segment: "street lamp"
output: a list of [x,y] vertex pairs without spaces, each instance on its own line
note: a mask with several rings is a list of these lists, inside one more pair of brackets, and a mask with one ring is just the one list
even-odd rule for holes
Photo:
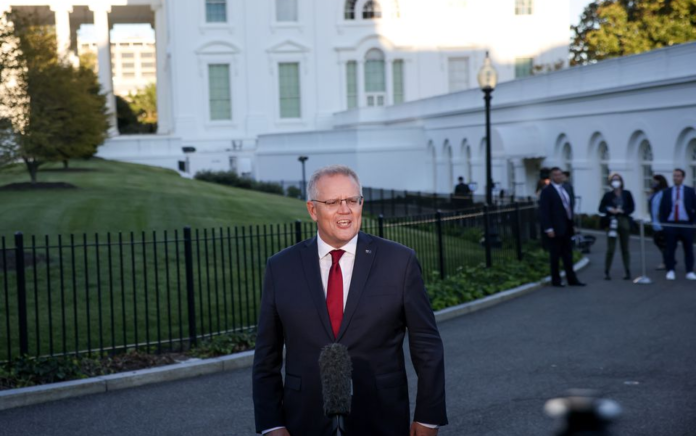
[[478,74],[478,79],[479,85],[484,94],[484,98],[486,105],[486,204],[492,206],[492,194],[493,184],[492,177],[491,148],[490,119],[490,104],[493,92],[497,83],[497,73],[492,64],[487,51],[484,63]]
[[302,191],[303,199],[307,200],[306,185],[306,184],[305,162],[309,159],[307,156],[302,156],[298,157],[298,161],[300,161],[302,165]]

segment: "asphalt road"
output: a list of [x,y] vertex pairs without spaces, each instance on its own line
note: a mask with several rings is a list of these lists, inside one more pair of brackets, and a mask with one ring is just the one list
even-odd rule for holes
[[[448,411],[450,423],[439,432],[443,435],[509,436],[536,436],[551,435],[552,422],[541,413],[546,400],[562,394],[569,388],[594,388],[623,405],[624,413],[613,434],[625,436],[696,436],[696,283],[686,281],[681,270],[675,282],[664,281],[664,274],[653,269],[659,261],[657,251],[649,244],[648,273],[655,282],[651,285],[637,285],[621,280],[620,260],[615,258],[614,281],[602,281],[604,241],[601,237],[591,256],[591,265],[578,276],[590,286],[583,288],[547,288],[496,307],[441,324],[440,328],[446,349]],[[0,436],[160,435],[253,435],[250,369],[238,371],[96,395],[0,412]],[[633,271],[639,272],[638,243],[634,240],[631,247],[634,254]],[[415,376],[412,370],[409,374],[412,397],[415,390]]]

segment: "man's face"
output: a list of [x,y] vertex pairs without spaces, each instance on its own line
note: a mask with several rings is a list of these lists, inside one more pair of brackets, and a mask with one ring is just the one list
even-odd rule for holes
[[682,184],[684,178],[682,172],[680,171],[675,170],[673,173],[673,179],[674,185],[676,185],[678,186]]
[[[307,209],[313,220],[317,222],[319,234],[323,241],[335,248],[339,248],[347,244],[359,231],[361,226],[362,204],[350,206],[344,201],[331,206],[316,201],[307,201]],[[313,200],[341,200],[360,196],[358,184],[352,177],[342,175],[322,176],[316,183],[317,198]]]
[[556,171],[552,171],[551,176],[552,181],[556,184],[562,184],[565,180],[565,176],[562,171],[558,170],[554,170]]

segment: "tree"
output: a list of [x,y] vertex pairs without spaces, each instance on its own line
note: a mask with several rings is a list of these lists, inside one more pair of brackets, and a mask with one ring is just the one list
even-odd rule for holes
[[634,54],[696,40],[696,0],[596,0],[586,7],[577,26],[571,26],[574,34],[571,44],[571,65],[579,65],[591,63],[610,58]]
[[0,140],[1,153],[4,159],[12,161],[20,160],[24,162],[30,175],[32,183],[36,183],[38,168],[46,162],[60,161],[91,156],[105,139],[109,127],[104,96],[100,94],[100,88],[95,74],[86,68],[75,68],[58,59],[55,34],[51,27],[36,25],[31,17],[27,18],[12,12],[2,17],[0,27],[0,64],[0,117],[4,119],[5,126],[11,126],[10,140]]
[[134,94],[129,95],[129,99],[133,110],[137,115],[140,122],[144,124],[156,124],[158,119],[157,108],[157,93],[156,84],[152,83],[141,89],[140,89]]

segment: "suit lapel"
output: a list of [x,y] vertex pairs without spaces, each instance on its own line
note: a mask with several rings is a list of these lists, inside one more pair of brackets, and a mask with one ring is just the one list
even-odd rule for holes
[[316,307],[322,324],[330,339],[333,341],[334,337],[329,318],[328,311],[326,304],[326,299],[323,288],[319,263],[317,239],[316,236],[307,242],[302,252],[302,260],[305,277],[307,284],[307,288]]
[[373,243],[373,238],[365,233],[359,232],[354,265],[348,297],[341,326],[336,340],[340,341],[346,330],[356,310],[377,251]]

